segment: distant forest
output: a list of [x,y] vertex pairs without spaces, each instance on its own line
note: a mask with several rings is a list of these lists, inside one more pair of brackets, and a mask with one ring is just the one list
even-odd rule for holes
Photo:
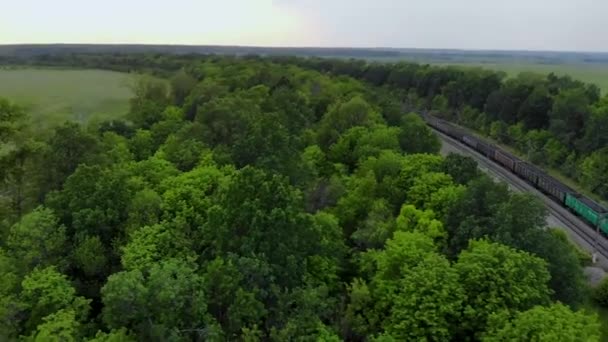
[[167,45],[98,45],[76,44],[57,44],[53,45],[0,45],[0,57],[17,57],[21,58],[48,55],[85,54],[130,54],[149,53],[182,55],[193,54],[210,54],[240,56],[248,55],[275,56],[326,57],[390,60],[410,60],[425,63],[447,63],[451,62],[466,63],[523,63],[546,64],[582,64],[597,65],[608,64],[608,53],[580,52],[522,51],[464,50],[432,49],[371,48],[326,48],[304,47],[261,47],[225,46]]

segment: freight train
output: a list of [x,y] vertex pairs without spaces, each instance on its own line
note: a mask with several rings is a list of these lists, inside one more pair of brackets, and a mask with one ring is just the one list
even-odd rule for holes
[[467,145],[489,159],[493,160],[516,175],[534,186],[554,200],[584,219],[589,224],[595,228],[599,225],[599,230],[608,237],[608,209],[597,203],[585,196],[578,193],[561,182],[533,165],[526,162],[518,158],[494,145],[480,139],[470,134],[465,130],[446,121],[427,114],[421,115],[428,125],[449,136]]

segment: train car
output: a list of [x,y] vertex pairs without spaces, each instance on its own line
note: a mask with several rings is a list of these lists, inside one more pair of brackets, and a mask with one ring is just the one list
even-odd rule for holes
[[512,171],[514,171],[515,167],[515,164],[521,161],[521,160],[514,156],[497,148],[495,150],[494,159],[500,164]]
[[475,149],[477,149],[477,147],[478,139],[475,138],[469,135],[464,135],[462,139],[463,142],[467,145]]
[[461,141],[464,136],[465,136],[465,132],[461,129],[455,126],[448,123],[446,126],[447,126],[447,128],[446,133],[450,136],[460,141]]
[[487,143],[480,140],[478,140],[477,145],[477,150],[488,158],[490,159],[494,159],[496,148],[495,146]]
[[448,134],[451,130],[451,129],[450,125],[443,121],[439,121],[439,119],[437,123],[437,128],[442,132]]
[[[586,197],[581,195],[567,193],[569,194],[566,194],[565,205],[587,221],[587,222],[593,226],[597,225],[599,219],[605,216],[608,210],[597,203]],[[603,220],[600,226],[601,230],[606,234],[608,234],[608,222],[605,220]]]
[[517,175],[535,185],[537,185],[539,175],[544,174],[541,170],[534,166],[530,164],[523,161],[519,161],[521,162],[515,164],[514,170]]
[[488,158],[496,161],[544,192],[581,217],[592,226],[596,226],[599,221],[599,229],[608,237],[608,209],[595,202],[588,198],[577,193],[556,179],[550,176],[535,166],[523,161],[512,155],[474,136],[468,134],[463,130],[456,126],[444,120],[428,115],[424,117],[426,122],[433,127],[469,146]]
[[566,194],[574,194],[575,192],[571,189],[556,179],[544,173],[538,174],[537,186],[544,192],[548,194],[561,203],[566,203]]
[[447,121],[435,117],[430,115],[423,115],[424,121],[432,127],[447,135],[452,137],[458,140],[462,140],[462,138],[465,134],[464,130],[463,130]]

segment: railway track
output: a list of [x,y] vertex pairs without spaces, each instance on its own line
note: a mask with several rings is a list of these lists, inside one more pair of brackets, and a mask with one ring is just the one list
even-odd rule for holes
[[483,155],[466,145],[429,126],[442,140],[447,143],[454,149],[459,151],[463,154],[470,155],[475,159],[482,170],[504,180],[512,187],[521,192],[530,192],[542,199],[548,209],[549,213],[565,226],[563,227],[578,237],[578,239],[573,239],[576,243],[586,250],[592,253],[597,249],[598,259],[598,264],[608,271],[608,242],[601,234],[598,236],[595,230],[572,213],[528,183],[492,160],[488,159]]

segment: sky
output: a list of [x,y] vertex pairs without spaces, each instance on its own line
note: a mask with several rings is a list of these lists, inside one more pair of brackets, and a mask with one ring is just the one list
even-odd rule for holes
[[0,44],[41,43],[115,43],[274,46],[357,47],[433,48],[460,49],[590,51],[608,51],[608,0],[95,0],[0,0]]

